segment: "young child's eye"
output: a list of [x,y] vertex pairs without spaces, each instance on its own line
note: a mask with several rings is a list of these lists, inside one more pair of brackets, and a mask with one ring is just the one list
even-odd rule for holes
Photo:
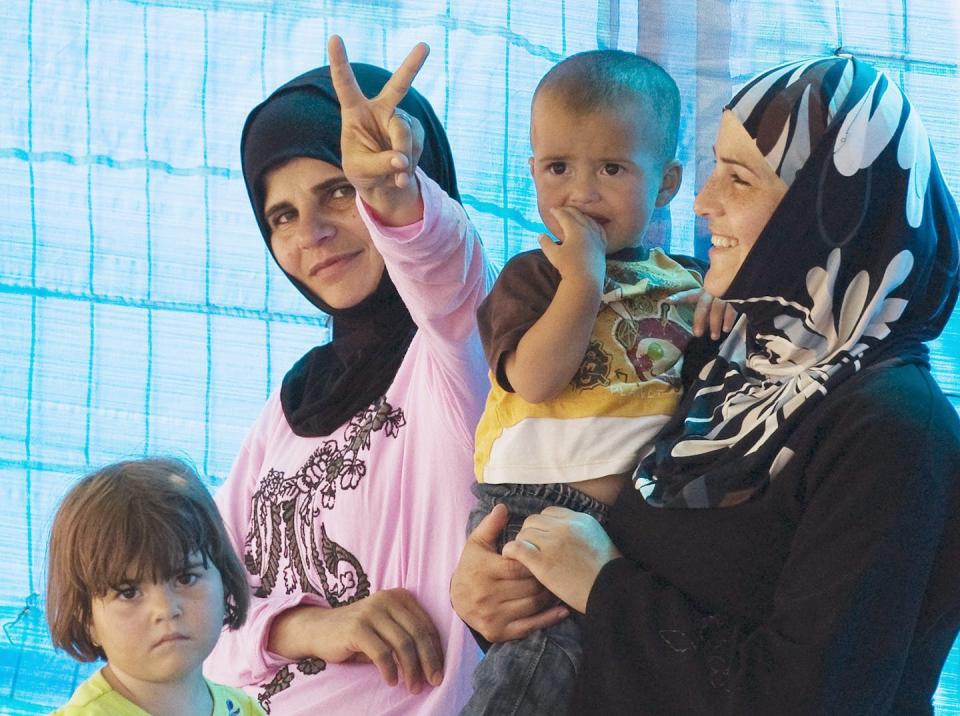
[[604,165],[603,170],[603,174],[610,176],[614,176],[621,173],[624,169],[624,166],[614,163],[609,163]]
[[138,595],[139,589],[134,585],[119,585],[113,588],[117,598],[123,600],[128,601],[134,599]]
[[200,578],[199,573],[192,571],[188,571],[177,575],[176,580],[179,585],[184,586],[193,586]]
[[546,169],[548,173],[559,176],[565,173],[566,169],[566,162],[553,162],[547,165]]

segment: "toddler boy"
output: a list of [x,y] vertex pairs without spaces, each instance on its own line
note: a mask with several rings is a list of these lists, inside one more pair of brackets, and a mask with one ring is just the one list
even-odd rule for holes
[[[674,198],[681,181],[681,166],[675,158],[680,112],[679,90],[670,76],[654,62],[624,51],[600,50],[573,55],[550,69],[534,92],[531,120],[531,168],[541,218],[558,242],[542,234],[539,250],[519,254],[508,262],[478,313],[480,332],[491,371],[492,387],[476,433],[477,508],[471,516],[471,530],[499,501],[507,505],[511,519],[499,545],[515,537],[526,517],[556,504],[587,513],[604,522],[607,509],[680,401],[682,354],[692,334],[692,306],[665,301],[673,294],[699,288],[702,279],[692,263],[683,263],[643,243],[652,212]],[[474,674],[474,694],[462,714],[556,714],[565,712],[580,659],[579,627],[576,615],[524,639],[494,644]]]

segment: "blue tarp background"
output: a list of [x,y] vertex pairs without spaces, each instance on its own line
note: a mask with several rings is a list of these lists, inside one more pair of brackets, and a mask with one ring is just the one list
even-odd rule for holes
[[[92,666],[76,664],[50,647],[43,615],[45,546],[53,512],[66,488],[85,472],[111,460],[157,452],[183,455],[195,461],[214,489],[224,478],[247,428],[292,361],[326,337],[325,319],[309,308],[269,261],[252,217],[239,173],[238,139],[245,113],[276,85],[325,61],[325,40],[333,31],[344,36],[351,58],[395,68],[415,41],[426,40],[434,50],[416,85],[430,98],[449,131],[465,205],[497,263],[534,244],[539,221],[527,168],[529,98],[543,71],[566,54],[602,46],[636,50],[661,62],[678,78],[684,98],[684,188],[655,229],[677,251],[693,253],[704,243],[690,211],[695,189],[709,173],[719,108],[750,75],[776,62],[845,47],[886,68],[918,105],[954,194],[960,190],[959,11],[938,0],[890,0],[800,3],[753,0],[682,0],[651,2],[548,0],[330,0],[322,1],[6,0],[0,7],[0,578],[0,713],[38,713],[63,703]],[[934,347],[936,375],[955,398],[960,391],[960,318]],[[954,652],[938,692],[938,714],[960,713],[960,654]]]

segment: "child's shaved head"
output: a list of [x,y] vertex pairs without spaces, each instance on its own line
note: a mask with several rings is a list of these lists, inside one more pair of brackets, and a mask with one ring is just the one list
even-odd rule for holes
[[543,93],[548,93],[575,112],[616,111],[632,101],[643,110],[645,129],[649,134],[650,148],[664,161],[673,159],[676,153],[679,129],[680,99],[678,87],[670,75],[656,63],[638,55],[620,50],[595,50],[575,54],[563,60],[550,69],[539,82],[534,94],[534,102]]

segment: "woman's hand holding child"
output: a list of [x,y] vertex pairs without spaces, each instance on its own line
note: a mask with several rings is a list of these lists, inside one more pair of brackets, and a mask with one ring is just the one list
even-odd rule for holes
[[468,537],[450,585],[451,602],[455,610],[478,632],[488,641],[497,642],[522,638],[539,629],[551,626],[570,615],[566,606],[556,604],[556,598],[518,561],[503,558],[497,551],[496,545],[498,537],[507,524],[507,507],[498,504],[479,524]]
[[525,566],[541,584],[565,603],[580,613],[585,613],[590,592],[598,574],[606,563],[621,556],[603,528],[592,516],[561,507],[551,506],[539,513],[527,517],[516,539],[505,544],[502,553],[504,557],[516,560]]

